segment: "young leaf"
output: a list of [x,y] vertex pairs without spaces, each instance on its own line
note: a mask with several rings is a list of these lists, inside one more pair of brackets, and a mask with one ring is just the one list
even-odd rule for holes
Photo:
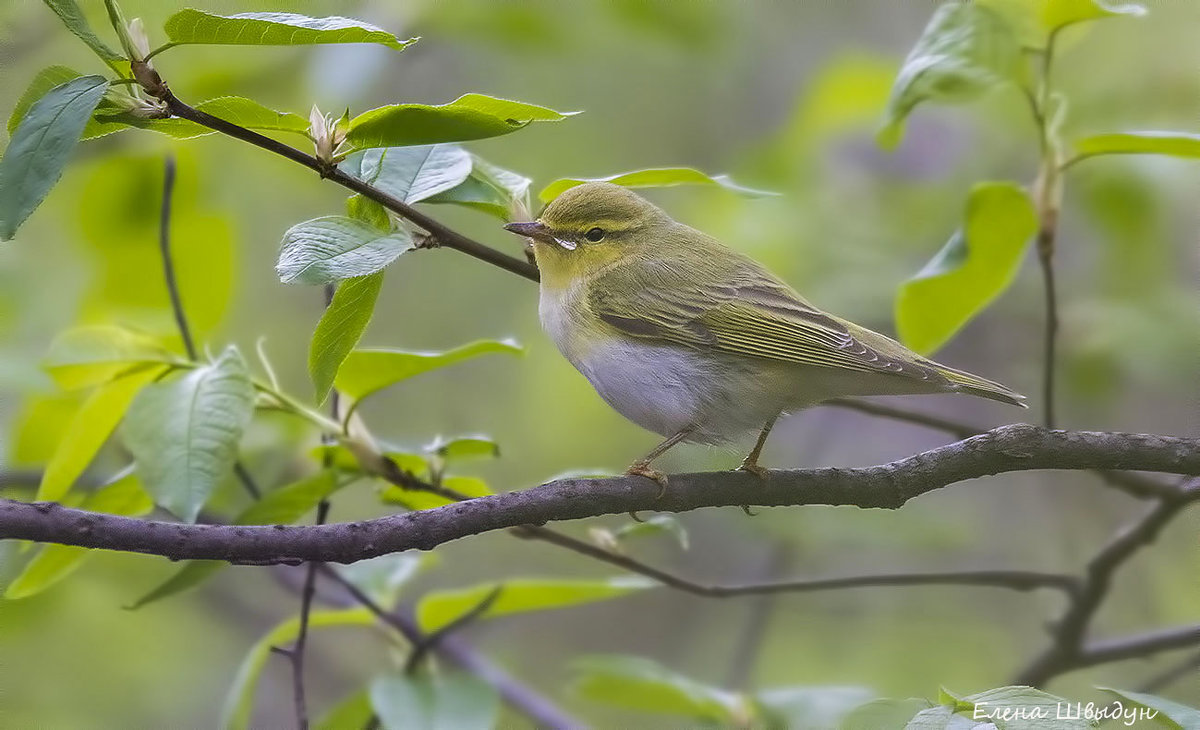
[[384,349],[355,349],[343,362],[335,381],[335,386],[350,397],[357,400],[398,382],[426,372],[455,364],[478,356],[496,353],[519,354],[523,352],[520,346],[509,340],[502,341],[485,340],[474,342],[445,352],[418,352]]
[[589,182],[607,182],[631,188],[660,187],[669,187],[681,185],[716,185],[744,195],[753,197],[777,195],[777,193],[745,187],[737,184],[727,175],[710,176],[692,168],[655,168],[628,172],[601,178],[564,178],[552,182],[539,193],[539,198],[544,202],[549,202],[568,189]]
[[119,62],[125,60],[123,56],[103,42],[90,28],[83,13],[74,0],[44,0],[51,10],[57,14],[67,28],[87,45],[98,57],[107,62]]
[[[1029,686],[1008,686],[960,697],[943,689],[940,693],[941,706],[920,712],[913,719],[909,727],[954,729],[960,726],[974,728],[974,724],[962,725],[961,718],[971,719],[985,727],[990,723],[999,730],[1088,730],[1094,726],[1089,718],[1065,716],[1060,714],[1059,707],[1066,704],[1064,699]],[[1035,713],[1041,715],[1041,720],[1030,716]],[[1006,718],[1006,709],[1010,714]]]
[[[77,570],[91,553],[88,548],[53,544],[46,546],[26,565],[21,573],[5,590],[4,598],[12,600],[29,597],[48,589]],[[82,510],[134,517],[145,515],[153,509],[153,504],[141,487],[136,478],[131,475],[98,489],[79,505]]]
[[429,198],[428,203],[453,203],[475,208],[503,220],[513,220],[515,216],[527,218],[530,210],[529,191],[533,180],[491,164],[472,154],[472,167],[470,176],[459,185]]
[[1022,187],[1010,182],[977,183],[968,200],[964,226],[918,274],[900,287],[896,300],[897,328],[902,341],[917,352],[927,354],[937,349],[1009,286],[1016,274],[1027,242],[1038,226],[1033,206]]
[[585,657],[572,664],[579,675],[572,686],[573,693],[590,700],[633,710],[680,715],[728,726],[745,725],[746,710],[742,701],[735,693],[700,683],[692,679],[674,672],[648,659],[639,657],[610,655]]
[[344,280],[338,287],[329,305],[323,314],[314,332],[310,346],[308,361],[309,373],[314,385],[316,402],[323,403],[332,387],[339,367],[358,342],[370,321],[382,283],[384,272],[380,271],[368,276]]
[[1021,51],[1019,40],[1012,28],[999,13],[978,3],[953,3],[942,4],[935,12],[919,40],[907,57],[895,81],[885,115],[885,123],[878,136],[879,145],[889,149],[895,147],[902,137],[905,119],[918,104],[925,101],[962,102],[975,98],[998,85],[1015,78],[1018,71]]
[[384,106],[365,112],[350,120],[346,140],[354,149],[381,147],[400,147],[472,140],[508,134],[534,121],[559,121],[570,115],[543,107],[476,94],[468,94],[442,106],[412,103]]
[[212,364],[198,367],[177,380],[146,386],[132,403],[122,428],[123,439],[133,454],[146,488],[159,504],[186,522],[194,522],[200,510],[222,479],[231,472],[240,439],[252,416],[255,393],[245,364],[238,350],[231,346]]
[[0,162],[0,240],[9,240],[58,180],[92,113],[108,86],[107,80],[99,76],[83,76],[56,86],[35,102],[19,123]]
[[317,18],[282,12],[254,12],[223,16],[188,8],[174,14],[165,22],[164,29],[172,44],[267,45],[295,45],[341,43],[369,43],[383,45],[399,51],[416,42],[416,38],[404,40],[378,27],[361,21],[336,16]]
[[46,467],[36,497],[36,501],[59,501],[66,495],[76,480],[84,471],[121,420],[134,398],[143,386],[159,377],[163,371],[163,366],[149,366],[125,375],[99,387],[82,405],[71,420],[62,439]]
[[1103,0],[1041,0],[1040,17],[1042,27],[1050,33],[1071,24],[1115,16],[1140,16],[1145,14],[1146,8],[1139,4],[1133,3],[1118,5],[1113,5]]
[[294,226],[285,233],[276,269],[281,281],[285,283],[328,284],[344,279],[369,275],[385,267],[402,254],[412,249],[415,243],[407,230],[384,232],[375,226],[352,218],[339,216],[327,216],[306,221]]
[[409,146],[366,150],[360,162],[360,177],[371,182],[376,187],[410,204],[418,202],[455,187],[466,180],[472,169],[471,156],[458,145],[448,144]]
[[177,361],[158,341],[146,334],[115,326],[100,325],[75,328],[64,332],[54,339],[42,364],[43,368],[60,387],[68,390],[96,385],[106,382],[120,374],[150,363],[171,363]]
[[[1151,694],[1104,687],[1096,688],[1113,694],[1141,708],[1157,713],[1156,719],[1163,725],[1169,727],[1176,727],[1180,730],[1187,730],[1200,727],[1200,710]],[[1115,718],[1114,724],[1124,721],[1126,725],[1130,725],[1129,717]]]
[[[318,503],[338,489],[341,485],[330,471],[322,471],[312,476],[273,490],[251,505],[235,518],[233,523],[237,525],[292,524],[316,507]],[[187,562],[167,579],[126,607],[131,610],[177,594],[195,587],[229,565],[226,561],[195,560]]]
[[383,675],[372,681],[369,690],[371,706],[384,730],[488,730],[494,727],[500,708],[499,695],[490,685],[475,677],[463,674],[453,674],[445,676],[421,676]]
[[1200,158],[1200,134],[1160,131],[1139,131],[1096,135],[1079,140],[1075,145],[1076,160],[1097,155],[1114,154],[1161,154],[1187,158]]
[[422,631],[431,632],[449,624],[477,607],[498,585],[502,586],[499,596],[479,618],[489,618],[505,615],[567,607],[615,598],[657,586],[656,582],[636,576],[622,576],[605,580],[518,579],[483,584],[463,589],[436,591],[426,594],[418,603],[416,609],[417,620]]
[[[271,653],[271,646],[288,646],[297,638],[300,625],[299,617],[293,617],[277,625],[253,645],[237,671],[227,697],[219,726],[231,730],[249,729],[258,678]],[[315,629],[345,626],[368,626],[374,623],[375,616],[366,608],[313,611],[309,617],[309,629]]]
[[19,124],[35,101],[39,99],[53,88],[84,75],[65,66],[55,65],[43,69],[36,74],[18,100],[11,113],[7,122],[7,131],[10,136],[14,134]]

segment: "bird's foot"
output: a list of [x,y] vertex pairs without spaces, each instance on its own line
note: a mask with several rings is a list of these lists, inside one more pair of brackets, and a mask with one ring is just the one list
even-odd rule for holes
[[668,482],[667,475],[650,467],[648,463],[644,462],[636,462],[626,470],[626,474],[632,476],[641,476],[657,483],[660,488],[655,499],[661,499],[665,494]]
[[761,482],[766,482],[769,477],[769,470],[761,466],[755,460],[745,459],[736,470],[748,472],[756,476]]

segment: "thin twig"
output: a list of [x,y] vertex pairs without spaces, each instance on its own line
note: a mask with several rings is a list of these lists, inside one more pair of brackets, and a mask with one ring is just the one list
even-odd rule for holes
[[414,675],[428,654],[438,646],[444,639],[479,619],[487,612],[499,597],[505,587],[501,584],[494,588],[475,606],[448,624],[429,634],[413,646],[404,668],[405,675]]
[[[173,261],[170,242],[173,196],[176,178],[176,163],[173,155],[169,154],[165,157],[159,231],[159,246],[164,278],[178,332],[189,360],[196,362],[198,355],[182,299]],[[254,500],[261,499],[261,491],[255,481],[240,460],[234,463],[234,473],[243,487]]]
[[1118,532],[1089,562],[1081,588],[1055,623],[1052,630],[1052,644],[1031,662],[1017,677],[1016,683],[1039,686],[1063,672],[1090,664],[1089,657],[1107,655],[1111,650],[1084,646],[1086,634],[1095,615],[1107,594],[1115,572],[1138,551],[1152,543],[1163,529],[1182,509],[1200,499],[1200,485],[1181,488],[1175,499],[1159,499],[1139,518]]
[[315,157],[276,140],[194,108],[180,100],[164,84],[158,89],[146,89],[158,96],[166,105],[171,114],[275,153],[318,172],[321,176],[377,202],[435,236],[442,246],[454,249],[531,280],[538,280],[537,268],[527,262],[508,255],[473,240],[444,225],[400,200],[346,173],[339,168],[325,163]]
[[[537,728],[581,728],[585,725],[536,691],[513,678],[457,636],[450,636],[432,647],[432,651],[459,668],[477,677],[496,689],[509,706],[532,720]],[[331,566],[323,563],[319,569],[326,578],[342,587],[357,603],[367,608],[381,621],[396,630],[415,646],[425,641],[425,635],[418,627],[409,609],[405,608],[390,611],[381,606]]]
[[[319,563],[311,562],[307,565],[306,577],[301,595],[301,603],[298,634],[291,653],[293,673],[293,697],[298,729],[307,730],[309,723],[307,712],[306,694],[304,678],[304,670],[311,609],[316,587],[316,579]],[[318,505],[315,524],[320,525],[325,523],[329,509],[329,502],[323,500]]]

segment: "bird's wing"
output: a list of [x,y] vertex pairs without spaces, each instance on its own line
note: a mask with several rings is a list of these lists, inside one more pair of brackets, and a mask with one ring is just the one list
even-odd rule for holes
[[[733,270],[701,281],[666,262],[659,261],[598,277],[590,288],[588,304],[595,317],[630,336],[698,349],[785,362],[871,373],[892,374],[939,384],[950,384],[937,365],[918,356],[891,339],[820,311],[748,259]],[[619,275],[619,281],[605,279]]]

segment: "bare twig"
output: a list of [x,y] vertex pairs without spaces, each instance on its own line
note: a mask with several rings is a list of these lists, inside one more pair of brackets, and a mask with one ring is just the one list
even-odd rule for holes
[[1166,524],[1188,505],[1200,499],[1200,482],[1181,489],[1175,499],[1160,499],[1141,517],[1116,534],[1089,562],[1080,591],[1072,598],[1062,616],[1055,622],[1052,632],[1053,643],[1018,674],[1016,682],[1020,684],[1040,685],[1063,672],[1092,663],[1091,658],[1114,655],[1114,648],[1101,645],[1084,646],[1086,634],[1093,618],[1107,594],[1114,574],[1137,551],[1153,542]]
[[475,606],[445,626],[426,636],[419,642],[413,646],[404,668],[404,672],[410,675],[415,674],[428,654],[440,644],[447,637],[472,623],[484,615],[491,607],[499,597],[503,589],[503,584],[497,586],[492,590]]
[[1121,469],[1200,475],[1200,439],[1117,433],[1051,431],[1028,425],[1012,425],[877,467],[770,471],[765,482],[745,472],[675,474],[660,498],[658,485],[642,477],[625,476],[601,479],[564,479],[526,490],[478,498],[433,509],[358,522],[315,526],[253,526],[191,525],[143,520],[71,509],[55,503],[25,503],[0,499],[0,539],[22,539],[155,554],[177,559],[212,559],[243,563],[271,563],[307,560],[349,562],[407,549],[426,550],[455,539],[493,530],[641,510],[681,512],[704,507],[754,505],[769,506],[825,504],[896,508],[915,497],[957,482],[1003,472],[1043,469]]
[[275,153],[318,172],[321,176],[377,202],[420,227],[435,237],[442,246],[454,249],[534,281],[538,279],[537,268],[525,261],[505,254],[458,233],[400,200],[346,173],[335,166],[326,164],[317,158],[276,140],[194,108],[183,102],[163,84],[159,88],[146,90],[157,95],[166,105],[171,114]]
[[[289,654],[293,671],[293,702],[299,730],[305,730],[309,727],[304,676],[304,672],[310,614],[316,587],[316,577],[319,564],[311,561],[307,566],[305,579],[301,594],[301,603],[298,634],[294,645]],[[323,500],[318,505],[315,524],[320,525],[325,523],[330,505],[328,501]]]
[[[584,724],[564,711],[547,698],[512,677],[475,650],[458,636],[449,636],[430,648],[433,652],[463,670],[479,678],[496,689],[510,707],[533,720],[536,726],[555,729],[582,728]],[[322,564],[319,569],[326,578],[342,587],[356,602],[368,608],[378,619],[396,630],[415,647],[426,640],[412,616],[410,609],[387,610],[330,566]]]

